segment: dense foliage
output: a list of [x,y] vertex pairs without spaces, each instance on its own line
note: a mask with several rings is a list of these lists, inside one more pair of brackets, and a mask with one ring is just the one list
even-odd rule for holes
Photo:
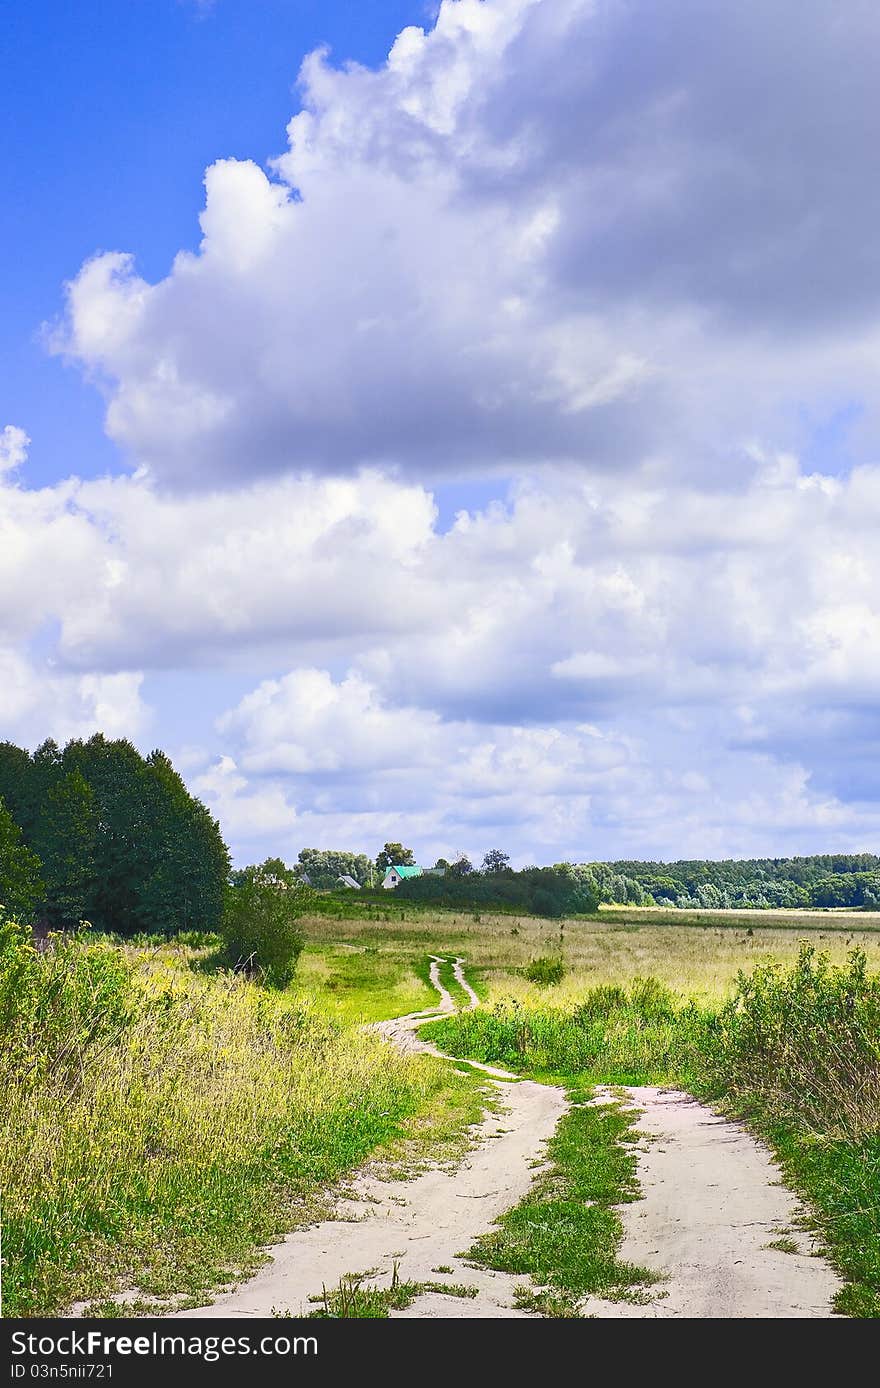
[[219,924],[230,864],[218,825],[204,805],[189,793],[168,758],[159,750],[144,758],[128,740],[109,740],[99,734],[86,741],[74,740],[61,749],[52,741],[45,742],[32,754],[9,743],[0,744],[0,799],[20,832],[18,841],[0,816],[0,887],[30,871],[21,848],[31,855],[32,899],[10,896],[6,904],[26,919],[42,918],[52,928],[70,927],[85,919],[101,929],[129,935],[144,930],[167,932],[193,928],[212,930]]
[[531,867],[518,872],[507,868],[482,873],[448,874],[441,876],[424,875],[403,881],[395,890],[395,899],[466,909],[493,909],[521,911],[525,914],[555,918],[596,911],[600,898],[591,879],[566,864],[543,868]]
[[790,858],[659,862],[620,861],[605,865],[590,865],[593,872],[599,866],[634,881],[659,904],[712,910],[736,907],[769,908],[800,907],[862,907],[870,910],[880,908],[880,857],[868,853],[856,854],[832,854]]
[[414,865],[416,860],[412,850],[397,842],[386,842],[376,858],[376,870],[380,877],[392,866]]
[[[575,877],[584,898],[611,905],[662,906],[714,911],[734,908],[771,909],[806,907],[880,909],[880,857],[868,853],[820,855],[782,859],[724,860],[686,860],[668,863],[635,861],[558,863],[551,869],[526,868],[525,874],[555,873],[570,881]],[[467,858],[437,860],[435,874],[446,882],[413,887],[412,879],[399,891],[405,898],[454,907],[512,908],[550,916],[594,909],[588,906],[557,907],[560,893],[549,876],[540,883],[556,900],[548,910],[548,898],[542,894],[543,905],[533,903],[523,873],[511,870],[508,855],[498,848],[487,851],[477,872]],[[339,851],[304,849],[298,858],[312,885],[320,889],[333,889],[341,873],[348,873],[365,886],[369,883],[371,862],[365,855]],[[396,842],[386,844],[375,860],[374,884],[379,885],[388,866],[415,863],[413,851]]]
[[0,905],[11,914],[26,920],[33,919],[45,892],[40,861],[24,844],[21,831],[0,799]]
[[307,876],[309,885],[320,890],[329,890],[337,887],[339,876],[348,875],[362,886],[370,883],[371,873],[374,873],[373,864],[367,855],[340,850],[324,850],[312,848],[304,848],[298,855],[299,872]]

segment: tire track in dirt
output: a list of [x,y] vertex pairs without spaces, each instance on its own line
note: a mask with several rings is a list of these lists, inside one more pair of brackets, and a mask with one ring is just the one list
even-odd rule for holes
[[[526,1317],[512,1305],[515,1289],[530,1280],[467,1265],[458,1255],[526,1194],[541,1163],[544,1146],[568,1106],[563,1089],[522,1079],[497,1067],[451,1058],[418,1036],[421,1024],[456,1011],[455,1001],[439,976],[444,957],[431,955],[429,977],[439,999],[435,1007],[369,1026],[402,1051],[419,1051],[480,1070],[499,1088],[504,1112],[488,1114],[476,1128],[474,1145],[454,1171],[436,1165],[407,1181],[383,1178],[367,1169],[356,1176],[332,1219],[295,1231],[271,1251],[271,1262],[242,1286],[219,1296],[213,1305],[176,1314],[182,1317],[301,1315],[310,1309],[309,1298],[351,1273],[369,1273],[369,1280],[387,1287],[397,1265],[401,1280],[438,1282],[437,1267],[451,1267],[450,1280],[478,1288],[472,1301],[430,1291],[393,1315],[413,1318]],[[625,1101],[639,1111],[638,1177],[643,1198],[618,1208],[625,1229],[620,1259],[654,1269],[663,1279],[639,1303],[587,1297],[580,1314],[597,1318],[817,1318],[832,1316],[831,1301],[841,1282],[801,1228],[803,1210],[794,1195],[783,1186],[769,1152],[739,1125],[722,1118],[681,1091],[635,1086],[613,1092],[599,1086],[594,1103]],[[479,1003],[460,958],[453,959],[453,975],[474,1008]],[[798,1252],[769,1246],[783,1239]]]
[[[631,1105],[639,1111],[638,1132],[645,1136],[640,1144],[638,1173],[643,1199],[619,1208],[625,1232],[619,1258],[658,1271],[665,1280],[649,1290],[645,1304],[616,1303],[590,1298],[582,1308],[584,1314],[604,1318],[818,1318],[832,1316],[831,1301],[842,1283],[802,1227],[804,1211],[796,1196],[786,1188],[768,1150],[739,1125],[720,1117],[685,1092],[650,1086],[626,1089]],[[609,1090],[599,1090],[597,1100],[615,1101]],[[771,1247],[784,1239],[786,1247]]]
[[[498,1112],[487,1114],[475,1130],[473,1145],[454,1171],[436,1165],[409,1180],[383,1178],[367,1169],[355,1176],[332,1218],[293,1232],[271,1250],[271,1262],[240,1286],[219,1295],[212,1305],[177,1313],[177,1318],[256,1317],[288,1312],[297,1317],[311,1310],[309,1298],[337,1285],[346,1274],[370,1272],[369,1281],[388,1286],[397,1265],[401,1281],[464,1283],[477,1289],[477,1297],[466,1299],[429,1291],[396,1316],[421,1318],[524,1317],[527,1313],[511,1307],[516,1286],[528,1279],[469,1266],[458,1256],[480,1235],[488,1231],[501,1214],[524,1198],[541,1163],[543,1149],[568,1105],[563,1089],[522,1079],[496,1067],[467,1062],[496,1084],[502,1101]],[[368,1027],[402,1050],[424,1052],[458,1063],[419,1037],[418,1028],[429,1020],[456,1012],[456,1003],[439,978],[443,957],[430,956],[430,980],[440,999],[436,1007]],[[464,959],[453,960],[453,974],[475,1008],[480,1000],[463,975]],[[437,1274],[437,1267],[451,1267],[452,1274]]]

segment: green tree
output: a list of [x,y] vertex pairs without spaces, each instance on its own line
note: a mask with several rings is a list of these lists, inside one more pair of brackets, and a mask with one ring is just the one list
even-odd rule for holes
[[72,771],[48,788],[34,834],[34,843],[42,861],[46,892],[46,916],[54,928],[70,927],[85,919],[95,890],[97,871],[97,846],[99,830],[99,813],[94,793],[80,771]]
[[485,855],[481,867],[481,871],[486,874],[495,874],[509,869],[510,863],[509,855],[498,849],[494,849],[488,851]]
[[398,865],[415,865],[415,858],[412,850],[403,846],[400,842],[385,843],[381,852],[377,855],[376,862],[377,871],[382,876],[390,867]]
[[145,762],[132,743],[123,739],[111,740],[98,733],[86,741],[72,741],[64,748],[63,761],[65,772],[79,771],[96,796],[100,825],[96,846],[96,871],[94,888],[87,906],[88,917],[96,927],[128,934],[150,928],[150,919],[143,902],[145,883],[149,880],[156,856],[156,800],[148,795]]
[[5,805],[0,799],[0,904],[10,916],[28,924],[34,920],[44,895],[40,859],[24,845],[21,832]]
[[303,944],[299,921],[313,894],[302,882],[295,871],[288,869],[280,859],[267,859],[263,864],[233,871],[226,893],[224,913],[221,928],[227,960],[233,968],[261,976],[269,983],[282,988],[292,980]]
[[0,796],[27,841],[36,819],[39,807],[35,783],[34,766],[29,752],[10,742],[2,742],[0,746]]
[[341,850],[324,850],[313,848],[307,848],[299,851],[298,862],[303,872],[307,873],[311,886],[323,890],[330,889],[337,885],[338,878],[343,874],[351,876],[362,885],[369,882],[372,864],[367,855]]
[[217,929],[223,916],[225,886],[229,872],[229,856],[217,822],[203,803],[188,792],[182,779],[164,753],[156,749],[146,760],[144,792],[153,809],[150,838],[148,872],[142,885],[140,907],[152,928],[170,932],[195,928],[210,930]]
[[229,869],[228,853],[217,823],[203,804],[190,794],[166,755],[156,750],[146,760],[127,740],[109,740],[99,734],[86,741],[70,742],[63,752],[65,771],[79,771],[95,794],[99,820],[94,889],[87,908],[92,924],[128,935],[140,930],[172,931],[184,928],[217,929],[222,916],[224,891]]
[[466,856],[462,854],[450,864],[448,871],[450,876],[457,877],[464,877],[474,872],[472,863]]

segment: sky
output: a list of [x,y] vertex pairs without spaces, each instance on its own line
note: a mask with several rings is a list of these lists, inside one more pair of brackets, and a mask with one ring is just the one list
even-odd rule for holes
[[421,861],[501,847],[518,863],[629,858],[733,857],[876,849],[880,824],[880,411],[880,349],[879,12],[873,0],[746,0],[724,8],[693,0],[349,0],[78,0],[9,0],[0,68],[0,257],[0,736],[28,745],[101,731],[165,750],[218,817],[238,863],[324,846],[375,853],[387,839],[411,844]]

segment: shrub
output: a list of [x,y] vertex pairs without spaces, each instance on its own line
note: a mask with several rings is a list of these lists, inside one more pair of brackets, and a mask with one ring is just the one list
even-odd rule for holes
[[400,900],[465,909],[478,913],[481,909],[519,912],[552,918],[596,912],[599,900],[594,884],[579,877],[569,865],[558,865],[553,867],[527,868],[517,872],[510,870],[489,873],[449,874],[443,877],[423,876],[405,880],[396,888],[395,895]]
[[303,937],[298,924],[300,917],[311,904],[313,895],[293,871],[287,869],[279,859],[269,859],[261,865],[248,867],[235,873],[227,892],[221,931],[226,959],[233,968],[264,979],[268,983],[282,988],[292,980],[303,945]]
[[524,971],[525,977],[532,982],[542,986],[554,985],[560,983],[566,972],[562,959],[542,956],[531,960]]
[[131,986],[131,968],[123,955],[108,943],[88,944],[82,937],[52,936],[52,947],[41,953],[33,946],[30,928],[0,913],[0,1068],[16,1067],[19,1081],[35,1083],[50,1073],[56,1081],[75,1089],[81,1080],[83,1055],[96,1056],[114,1041],[130,1022],[134,1005]]
[[739,974],[735,995],[720,1013],[717,1032],[706,1060],[710,1079],[721,1092],[745,1098],[751,1106],[796,1123],[799,1127],[832,1135],[857,1138],[880,1131],[880,978],[867,976],[865,953],[853,950],[846,965],[836,966],[811,946],[804,946],[795,965],[787,970],[775,963],[758,967],[750,975]]
[[629,990],[609,984],[592,989],[576,1008],[524,1006],[504,999],[489,1009],[478,1009],[430,1024],[421,1031],[453,1054],[536,1072],[566,1073],[610,1083],[654,1083],[691,1076],[711,1038],[715,1017],[692,1006],[677,1007],[665,988],[654,979],[634,980]]
[[4,803],[0,798],[0,906],[11,915],[28,921],[33,920],[37,913],[37,908],[44,895],[40,859],[24,845],[21,832]]

